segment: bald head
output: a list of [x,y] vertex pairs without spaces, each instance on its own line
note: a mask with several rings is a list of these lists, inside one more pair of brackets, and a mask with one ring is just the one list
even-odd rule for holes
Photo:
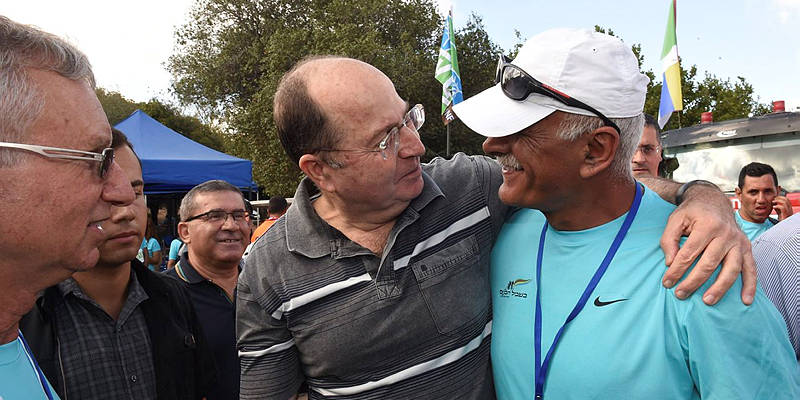
[[293,162],[298,163],[301,155],[313,153],[322,148],[336,148],[335,144],[346,131],[346,127],[370,125],[371,121],[377,123],[376,116],[368,110],[376,96],[393,96],[401,101],[388,77],[379,70],[369,64],[353,59],[329,56],[317,57],[303,59],[282,77],[275,95],[274,106],[274,117],[280,140],[287,154]]

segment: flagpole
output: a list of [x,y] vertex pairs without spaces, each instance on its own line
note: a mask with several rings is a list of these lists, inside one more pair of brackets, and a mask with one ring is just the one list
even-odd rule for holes
[[449,124],[447,125],[446,126],[446,157],[449,158],[450,154],[450,128]]
[[455,43],[453,37],[455,34],[453,27],[452,16],[452,7],[445,19],[445,25],[443,28],[442,41],[435,72],[435,79],[440,82],[443,86],[441,110],[442,112],[442,120],[446,127],[446,157],[450,157],[450,130],[449,123],[453,121],[456,117],[452,110],[452,107],[462,101],[463,97]]

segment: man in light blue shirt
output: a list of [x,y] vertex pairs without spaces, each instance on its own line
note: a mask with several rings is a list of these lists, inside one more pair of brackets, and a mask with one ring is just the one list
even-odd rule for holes
[[174,238],[170,244],[167,266],[167,270],[172,269],[179,259],[179,254],[181,247],[184,243],[178,238]]
[[453,108],[467,126],[486,137],[484,151],[496,155],[503,168],[503,183],[498,192],[503,203],[523,207],[506,222],[493,249],[491,275],[493,313],[491,361],[498,399],[696,399],[700,398],[793,399],[800,397],[800,373],[780,315],[759,289],[750,308],[733,295],[724,295],[714,307],[706,307],[697,296],[682,302],[660,283],[665,259],[658,242],[674,207],[632,179],[630,159],[639,141],[647,82],[630,48],[614,37],[586,30],[553,29],[529,39],[513,61],[501,57],[496,85]]
[[[735,213],[736,222],[748,238],[752,241],[780,221],[792,215],[793,211],[791,204],[787,197],[778,195],[781,189],[778,183],[777,176],[773,168],[769,165],[752,161],[741,169],[738,179],[738,186],[735,190],[736,195],[740,202],[740,207]],[[777,221],[769,216],[774,209],[778,216]]]

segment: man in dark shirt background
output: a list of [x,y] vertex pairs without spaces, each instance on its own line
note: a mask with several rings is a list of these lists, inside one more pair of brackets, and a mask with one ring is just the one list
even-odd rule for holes
[[185,245],[178,262],[167,274],[181,280],[189,290],[201,324],[213,351],[219,375],[219,384],[208,394],[208,400],[239,399],[239,377],[240,369],[236,347],[235,326],[235,291],[242,255],[249,242],[251,229],[249,216],[240,190],[227,182],[213,179],[196,186],[185,195],[179,209],[181,220],[178,226],[178,232]]

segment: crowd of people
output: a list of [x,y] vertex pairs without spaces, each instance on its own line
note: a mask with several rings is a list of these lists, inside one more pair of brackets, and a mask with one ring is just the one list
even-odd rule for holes
[[270,199],[269,219],[255,230],[247,202],[238,188],[220,179],[197,184],[180,201],[179,239],[170,244],[167,273],[158,273],[162,247],[152,243],[152,219],[147,214],[141,161],[124,133],[111,128],[94,92],[94,77],[86,55],[55,35],[0,17],[0,235],[0,399],[456,399],[711,398],[800,399],[797,278],[800,265],[800,224],[769,165],[745,165],[739,178],[740,210],[732,212],[728,198],[708,181],[680,183],[658,178],[662,149],[657,125],[643,113],[647,82],[629,46],[603,33],[555,28],[528,39],[513,60],[500,56],[495,85],[455,106],[454,113],[473,131],[486,137],[483,156],[461,154],[420,163],[425,148],[418,133],[425,121],[425,108],[405,102],[388,76],[366,62],[338,56],[311,56],[296,63],[281,79],[274,97],[274,122],[287,156],[305,173],[289,208],[284,198]]

